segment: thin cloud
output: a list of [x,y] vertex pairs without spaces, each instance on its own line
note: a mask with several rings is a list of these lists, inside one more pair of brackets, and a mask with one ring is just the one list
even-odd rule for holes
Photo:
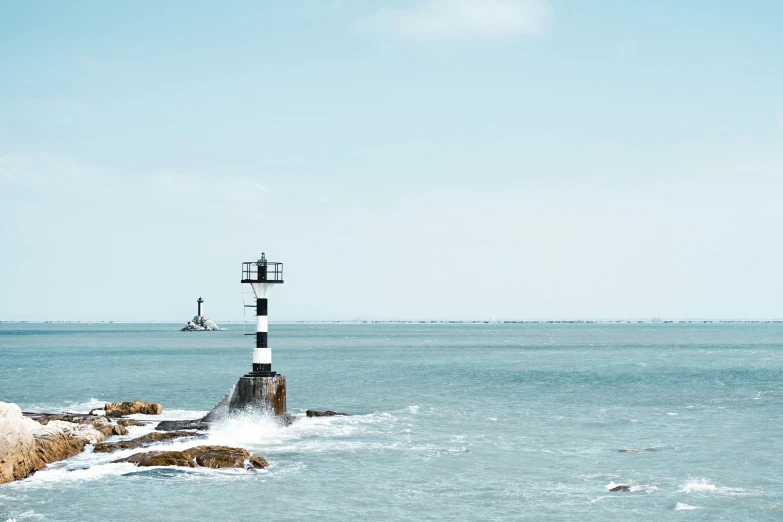
[[553,14],[548,0],[428,0],[410,8],[384,8],[364,19],[360,24],[362,28],[376,32],[385,32],[395,34],[402,38],[420,41],[466,40],[473,39],[493,40],[542,34],[548,29]]

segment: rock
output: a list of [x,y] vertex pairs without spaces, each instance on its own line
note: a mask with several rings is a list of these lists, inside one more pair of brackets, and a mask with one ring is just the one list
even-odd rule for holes
[[204,437],[202,434],[189,431],[173,431],[169,432],[152,432],[138,438],[134,439],[117,442],[106,442],[94,445],[94,453],[101,453],[110,452],[127,449],[134,449],[150,445],[159,442],[185,437]]
[[194,420],[172,421],[162,421],[157,425],[155,429],[161,431],[191,430],[206,430],[209,428],[209,424],[201,421],[199,418]]
[[133,463],[140,467],[157,466],[173,466],[196,467],[196,463],[190,456],[183,452],[175,451],[151,451],[149,452],[135,454],[126,458],[114,461],[115,463],[126,462]]
[[99,442],[105,440],[105,435],[90,424],[80,424],[57,420],[49,420],[45,425],[28,418],[24,420],[32,431],[35,441],[35,450],[40,460],[46,464],[70,458],[81,452],[87,444]]
[[208,414],[201,419],[202,422],[212,422],[227,417],[229,414],[231,400],[235,391],[236,385],[233,385],[229,390],[213,408]]
[[135,414],[158,415],[162,413],[162,406],[157,403],[148,404],[148,403],[141,401],[132,401],[134,402],[108,403],[104,406],[104,410],[109,417],[118,417]]
[[298,419],[294,416],[286,413],[278,416],[275,416],[275,420],[276,420],[281,424],[286,427],[291,425]]
[[105,416],[106,414],[105,410],[102,408],[98,408],[96,409],[90,410],[89,415],[92,415]]
[[615,487],[614,487],[609,490],[611,492],[630,492],[630,486],[624,485],[619,485]]
[[232,468],[263,469],[269,465],[265,459],[255,456],[250,455],[245,449],[222,446],[199,446],[185,450],[186,453],[194,459],[199,466],[216,469],[223,468]]
[[192,321],[188,321],[185,327],[180,330],[182,331],[217,331],[222,330],[215,322],[208,318],[201,316],[195,316]]
[[86,424],[90,425],[102,433],[106,437],[114,435],[124,435],[128,433],[126,427],[115,424],[112,424],[110,420],[103,416],[99,416],[80,414],[65,413],[61,414],[35,413],[24,412],[25,416],[43,425],[47,425],[50,421],[59,421],[76,424]]
[[119,419],[116,423],[120,426],[126,427],[131,426],[142,426],[147,424],[146,422],[140,421],[136,419]]
[[325,411],[307,410],[305,415],[308,417],[317,417],[340,416],[347,416],[346,413],[337,412],[329,410]]
[[245,449],[220,446],[198,446],[181,451],[153,451],[135,454],[129,457],[113,461],[118,463],[125,462],[132,463],[138,466],[177,466],[192,467],[201,466],[215,469],[224,468],[242,468],[250,470],[262,469],[268,466],[268,462],[263,458],[251,455]]
[[31,429],[25,421],[20,408],[16,404],[0,402],[0,484],[25,478],[44,466],[37,454],[35,448],[35,440]]

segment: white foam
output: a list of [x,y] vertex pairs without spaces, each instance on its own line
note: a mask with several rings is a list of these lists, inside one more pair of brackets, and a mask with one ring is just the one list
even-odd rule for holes
[[730,494],[741,494],[745,493],[745,490],[740,488],[720,487],[712,483],[707,478],[697,478],[695,479],[690,479],[679,491],[683,493],[707,493]]
[[677,511],[686,510],[692,510],[703,509],[700,507],[691,505],[684,503],[678,502],[675,507],[676,512]]
[[94,409],[103,408],[108,401],[104,401],[97,398],[91,398],[85,402],[73,402],[69,401],[65,411],[70,411],[80,413],[87,413]]
[[45,515],[37,513],[32,510],[29,510],[24,512],[15,514],[14,516],[19,518],[8,518],[6,522],[15,522],[19,519],[31,519],[29,518],[37,519],[41,519],[45,518]]
[[52,413],[66,412],[81,413],[89,413],[90,410],[101,408],[109,401],[102,400],[97,398],[90,398],[87,402],[67,401],[56,403],[37,403],[20,405],[24,411],[30,411]]
[[[118,476],[137,469],[133,464],[125,463],[107,463],[100,465],[92,465],[88,467],[76,468],[75,469],[68,465],[60,467],[48,467],[44,470],[38,472],[27,480],[33,485],[48,484],[69,481],[85,481],[94,480],[113,475]],[[116,460],[119,457],[112,455],[112,459]]]
[[164,420],[187,420],[200,419],[205,416],[208,412],[207,410],[184,410],[176,409],[168,410],[164,409],[161,415],[157,415],[135,414],[123,417],[133,419],[157,422]]

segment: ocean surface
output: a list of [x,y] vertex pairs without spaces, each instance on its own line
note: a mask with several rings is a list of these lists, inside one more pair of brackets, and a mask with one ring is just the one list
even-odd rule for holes
[[[303,418],[286,428],[260,416],[225,420],[209,433],[208,443],[240,446],[270,461],[264,471],[144,468],[110,462],[133,451],[96,455],[91,450],[39,472],[23,481],[0,486],[0,521],[31,521],[354,520],[782,520],[783,512],[783,324],[547,324],[321,325],[271,324],[269,336],[275,370],[287,376],[289,412]],[[250,366],[253,337],[243,337],[243,325],[229,325],[229,332],[182,333],[179,324],[0,324],[0,399],[36,412],[87,411],[108,401],[143,400],[163,404],[163,419],[194,419],[206,413]],[[304,419],[305,409],[332,409],[352,414],[346,417]],[[148,426],[132,428],[126,439],[152,430]],[[609,493],[614,485],[629,485],[629,493]],[[161,447],[178,449],[195,444],[176,442]]]

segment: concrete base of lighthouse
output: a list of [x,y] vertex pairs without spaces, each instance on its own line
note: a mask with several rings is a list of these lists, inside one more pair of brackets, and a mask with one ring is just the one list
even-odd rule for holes
[[259,376],[245,375],[239,379],[233,391],[228,407],[229,413],[251,410],[261,411],[265,410],[275,415],[286,415],[286,381],[283,375],[265,376]]

